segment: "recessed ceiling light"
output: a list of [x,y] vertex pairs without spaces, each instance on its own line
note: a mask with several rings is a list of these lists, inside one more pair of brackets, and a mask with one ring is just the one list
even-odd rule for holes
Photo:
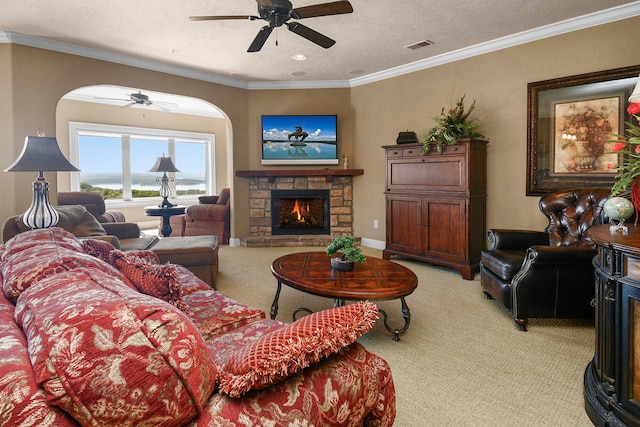
[[348,71],[348,74],[353,75],[361,75],[365,73],[365,71],[361,69],[354,69],[356,70],[352,70]]
[[303,54],[295,54],[297,55],[293,55],[292,58],[293,59],[297,61],[303,61],[307,59],[307,58],[308,57]]
[[413,50],[432,45],[434,44],[434,42],[430,40],[425,40],[418,42],[406,46],[404,47]]
[[289,73],[292,77],[293,76],[297,77],[306,75],[306,72],[302,71],[294,71]]

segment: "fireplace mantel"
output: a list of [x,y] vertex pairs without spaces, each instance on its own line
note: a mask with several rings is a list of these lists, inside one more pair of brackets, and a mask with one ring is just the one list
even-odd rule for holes
[[241,177],[253,178],[256,177],[267,177],[269,182],[273,182],[276,177],[295,177],[318,176],[324,176],[327,182],[331,182],[334,176],[357,176],[365,174],[363,169],[342,169],[336,168],[334,169],[302,169],[294,170],[290,169],[274,170],[267,169],[249,170],[240,170],[236,171],[236,176]]

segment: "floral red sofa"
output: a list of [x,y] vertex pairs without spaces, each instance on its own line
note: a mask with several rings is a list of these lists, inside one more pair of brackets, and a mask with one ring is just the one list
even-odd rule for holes
[[123,253],[101,240],[80,240],[59,227],[22,233],[0,246],[0,270],[4,292],[0,293],[0,426],[36,425],[41,426],[179,426],[392,426],[395,415],[395,393],[389,365],[354,341],[371,327],[377,316],[376,306],[366,301],[306,316],[289,325],[265,318],[265,313],[232,300],[215,291],[183,267],[159,263],[152,252]]

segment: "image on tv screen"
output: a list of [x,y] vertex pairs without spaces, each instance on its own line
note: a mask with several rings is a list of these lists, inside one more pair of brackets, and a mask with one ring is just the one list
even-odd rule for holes
[[263,115],[262,120],[262,164],[338,164],[337,149],[337,115]]

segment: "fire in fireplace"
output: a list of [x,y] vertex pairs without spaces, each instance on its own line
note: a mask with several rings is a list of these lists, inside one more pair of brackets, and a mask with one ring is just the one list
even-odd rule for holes
[[271,197],[272,203],[272,235],[303,234],[330,234],[329,207],[329,190],[274,190]]

